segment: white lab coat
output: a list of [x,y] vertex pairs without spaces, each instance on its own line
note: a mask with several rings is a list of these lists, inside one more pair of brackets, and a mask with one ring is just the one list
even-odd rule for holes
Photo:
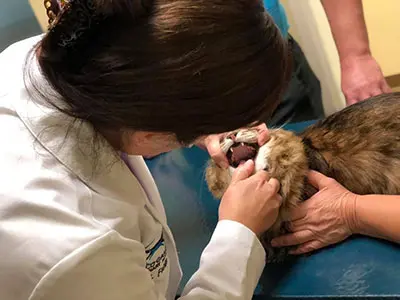
[[[23,69],[26,55],[36,42],[40,41],[40,36],[16,43],[0,54],[0,290],[0,300],[149,300],[174,298],[181,278],[181,271],[173,236],[168,226],[164,209],[158,191],[150,173],[141,157],[132,155],[126,160],[130,168],[105,144],[92,153],[93,130],[88,124],[72,125],[71,119],[38,101],[32,101],[37,95],[28,94],[23,81]],[[250,299],[265,265],[265,253],[256,236],[245,226],[231,221],[223,221],[218,224],[208,245],[202,255],[199,268],[186,285],[181,299]],[[46,85],[33,62],[34,79]]]

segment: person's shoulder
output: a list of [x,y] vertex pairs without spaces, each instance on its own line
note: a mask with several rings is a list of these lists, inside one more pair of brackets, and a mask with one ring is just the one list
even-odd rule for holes
[[21,54],[27,53],[28,52],[35,47],[36,44],[42,39],[43,35],[44,34],[40,34],[35,36],[24,39],[11,44],[7,46],[4,50],[0,52],[0,59],[13,57],[17,57]]
[[31,37],[14,43],[5,48],[1,53],[0,51],[0,57],[1,73],[6,74],[14,71],[15,73],[16,66],[22,66],[24,63],[28,54],[31,52],[42,38],[42,34],[37,36]]
[[11,91],[16,90],[20,90],[23,85],[23,72],[26,67],[30,57],[32,57],[32,51],[41,39],[43,35],[39,35],[19,41],[10,45],[0,53],[0,99],[4,102],[2,98],[6,95]]

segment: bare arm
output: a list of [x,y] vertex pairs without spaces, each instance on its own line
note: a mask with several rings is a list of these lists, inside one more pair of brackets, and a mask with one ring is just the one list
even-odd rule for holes
[[381,238],[400,243],[400,195],[393,196],[387,195],[368,195],[366,196],[358,196],[355,205],[355,211],[353,225],[354,223],[354,232],[372,237]]
[[338,51],[341,62],[344,61],[348,58],[353,56],[370,55],[370,50],[368,36],[363,11],[362,0],[320,0],[323,6],[327,16]]
[[309,175],[309,182],[320,191],[293,210],[291,214],[291,221],[290,228],[294,232],[277,238],[273,241],[273,245],[277,247],[286,246],[297,246],[296,250],[290,251],[294,254],[301,254],[313,251],[326,246],[340,242],[344,240],[353,234],[361,234],[384,239],[395,242],[400,243],[400,195],[395,196],[383,195],[368,195],[362,196],[351,193],[336,181],[317,172],[311,171]]
[[342,90],[346,98],[347,104],[352,104],[378,94],[390,92],[390,89],[379,66],[371,54],[367,30],[364,17],[362,2],[361,0],[320,0],[323,6],[329,22],[332,33],[339,55],[341,68],[342,86]]

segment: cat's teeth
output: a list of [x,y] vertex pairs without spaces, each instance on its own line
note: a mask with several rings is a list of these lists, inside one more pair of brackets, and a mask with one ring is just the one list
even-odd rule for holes
[[243,142],[241,142],[241,146],[245,146]]
[[224,153],[227,153],[232,145],[235,144],[233,143],[235,142],[230,139],[225,139],[221,144],[221,148]]
[[233,149],[231,148],[228,150],[233,153]]

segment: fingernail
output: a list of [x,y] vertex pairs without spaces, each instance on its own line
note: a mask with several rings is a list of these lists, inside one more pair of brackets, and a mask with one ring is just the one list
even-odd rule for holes
[[225,169],[229,168],[229,164],[228,163],[224,161],[225,162],[221,162],[221,164],[220,164],[223,169]]
[[246,161],[244,165],[245,167],[249,167],[253,164],[253,160],[250,159]]
[[278,246],[277,242],[274,240],[271,241],[271,246],[275,247]]

